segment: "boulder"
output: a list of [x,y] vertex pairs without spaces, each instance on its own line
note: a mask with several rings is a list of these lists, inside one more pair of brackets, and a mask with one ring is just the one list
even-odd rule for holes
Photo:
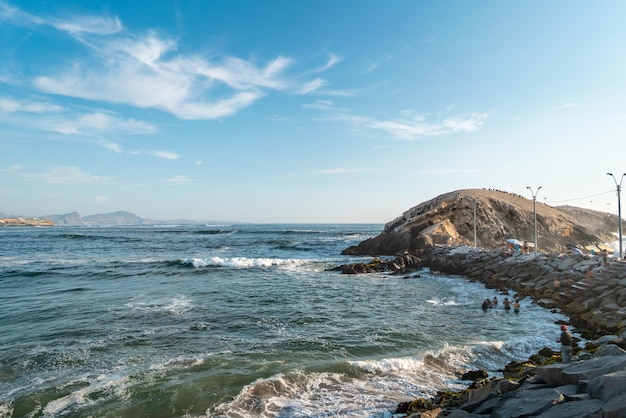
[[606,402],[626,392],[626,370],[624,370],[602,375],[590,380],[587,384],[587,390],[592,398],[599,399]]
[[603,402],[598,400],[593,399],[591,400],[587,400],[572,402],[566,402],[552,407],[537,416],[537,418],[603,418]]
[[617,370],[622,370],[626,369],[626,356],[618,355],[620,356],[611,356],[595,357],[586,361],[569,365],[562,370],[563,383],[568,384],[578,384],[584,380],[588,381],[601,375],[611,373]]
[[603,409],[604,414],[602,418],[621,418],[626,417],[626,394],[622,394],[612,399],[606,403]]
[[564,396],[554,389],[537,389],[539,390],[520,391],[512,392],[510,398],[506,395],[501,398],[499,403],[491,414],[490,418],[518,418],[534,416],[538,415],[546,411],[555,405],[564,401]]

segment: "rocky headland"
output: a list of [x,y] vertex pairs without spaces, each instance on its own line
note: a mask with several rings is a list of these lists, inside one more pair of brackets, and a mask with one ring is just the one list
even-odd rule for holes
[[601,212],[568,206],[553,207],[513,194],[501,191],[484,189],[468,189],[455,191],[441,195],[415,206],[384,226],[383,231],[377,236],[345,249],[342,254],[351,255],[401,255],[405,253],[414,253],[434,245],[473,245],[475,240],[478,247],[494,249],[499,247],[508,239],[512,238],[534,244],[534,217],[536,208],[538,249],[547,252],[565,252],[568,246],[584,247],[614,241],[617,228],[617,216]]

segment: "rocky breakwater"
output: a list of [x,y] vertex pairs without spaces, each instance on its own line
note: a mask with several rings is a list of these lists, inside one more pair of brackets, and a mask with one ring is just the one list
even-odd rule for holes
[[508,255],[500,250],[487,251],[468,247],[457,247],[435,246],[426,250],[420,257],[423,263],[432,270],[465,276],[470,279],[484,283],[488,288],[513,290],[521,296],[528,296],[533,298],[535,302],[546,308],[559,308],[583,336],[590,338],[610,334],[620,334],[626,332],[626,262],[610,261],[606,266],[601,256],[572,256],[548,253]]
[[472,383],[468,389],[457,393],[440,392],[432,399],[419,399],[399,404],[395,416],[430,418],[440,417],[457,418],[473,417],[510,418],[517,417],[566,418],[620,418],[626,416],[626,352],[620,347],[624,347],[624,340],[616,336],[606,336],[589,343],[570,364],[558,363],[558,355],[547,348],[524,363],[510,363],[504,371],[502,378],[478,379]]
[[570,323],[585,337],[591,340],[582,348],[575,346],[573,362],[569,364],[561,363],[560,353],[545,348],[524,362],[513,362],[506,366],[501,378],[482,378],[487,373],[478,374],[477,378],[466,390],[458,392],[439,392],[433,399],[417,399],[399,404],[395,416],[431,418],[436,417],[458,418],[463,417],[532,417],[553,418],[626,417],[626,317],[626,262],[608,260],[608,266],[600,256],[571,256],[556,254],[528,254],[508,255],[500,251],[488,251],[466,247],[435,246],[424,251],[420,258],[431,270],[466,276],[471,280],[483,282],[487,287],[516,292],[520,297],[527,296],[544,307],[558,309],[570,317]]

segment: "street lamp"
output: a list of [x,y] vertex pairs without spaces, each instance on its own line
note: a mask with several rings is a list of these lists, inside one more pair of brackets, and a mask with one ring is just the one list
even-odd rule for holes
[[619,246],[619,256],[620,260],[623,256],[622,245],[622,227],[621,206],[621,197],[620,199],[621,185],[622,181],[626,173],[622,174],[619,183],[617,181],[615,177],[612,173],[607,173],[607,175],[611,176],[616,184],[618,200],[618,224]]
[[534,222],[534,252],[536,256],[538,246],[537,239],[537,227],[536,208],[536,199],[538,192],[542,187],[543,186],[539,186],[535,192],[533,192],[532,188],[528,186],[526,188],[530,190],[533,197]]

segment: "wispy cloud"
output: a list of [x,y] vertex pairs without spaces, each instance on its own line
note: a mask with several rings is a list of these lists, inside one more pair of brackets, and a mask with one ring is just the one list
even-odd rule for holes
[[166,151],[152,151],[147,154],[164,159],[171,160],[176,160],[180,159],[180,155]]
[[194,183],[192,180],[183,175],[176,175],[172,177],[168,179],[167,179],[166,183],[173,186],[177,185],[186,184],[190,184]]
[[331,53],[330,53],[326,62],[324,66],[313,71],[316,72],[323,72],[335,66],[343,60],[343,58],[335,54]]
[[398,139],[411,140],[425,137],[476,131],[484,125],[488,115],[476,113],[454,115],[443,119],[428,121],[425,115],[416,115],[412,116],[410,112],[406,112],[402,117],[386,120],[375,119],[370,117],[355,115],[344,109],[335,108],[331,101],[316,101],[315,103],[309,104],[305,107],[325,112],[325,119],[345,123],[358,130],[380,131]]
[[154,126],[146,122],[129,119],[120,118],[104,113],[96,112],[79,116],[74,119],[69,117],[59,118],[55,120],[49,120],[45,122],[44,127],[49,125],[50,129],[56,132],[64,134],[77,134],[90,135],[97,134],[101,132],[117,132],[129,134],[145,134],[155,132]]
[[31,27],[36,26],[50,26],[62,31],[75,35],[84,34],[90,34],[107,35],[116,33],[122,30],[122,25],[118,18],[114,17],[100,16],[64,16],[63,19],[51,17],[45,17],[33,15],[23,11],[15,7],[10,6],[5,2],[0,1],[0,21],[4,21],[9,22],[15,25]]
[[79,168],[67,166],[53,166],[48,171],[42,172],[21,172],[19,173],[22,177],[37,181],[46,183],[65,184],[83,184],[106,183],[112,181],[113,177],[104,177],[95,175],[85,172]]
[[[181,119],[217,119],[230,116],[252,105],[273,90],[296,94],[321,93],[320,89],[330,83],[320,78],[301,82],[301,76],[290,77],[287,73],[293,63],[290,57],[278,56],[265,62],[258,62],[230,56],[207,57],[197,54],[179,52],[177,41],[154,31],[138,34],[125,31],[122,23],[117,17],[103,16],[72,16],[63,18],[38,16],[27,13],[0,0],[0,20],[13,25],[32,28],[40,26],[53,28],[64,33],[78,45],[88,49],[90,53],[86,54],[78,48],[67,48],[64,55],[59,57],[59,66],[33,78],[32,84],[42,92],[96,101],[125,104],[141,108],[155,108],[172,114]],[[322,66],[304,74],[323,72],[335,67],[343,58],[330,52]],[[331,95],[350,95],[354,93],[337,90],[322,92]]]
[[64,109],[60,106],[44,102],[24,101],[17,100],[9,97],[0,97],[0,111],[7,112],[41,113],[61,112]]
[[304,84],[299,90],[300,94],[308,94],[319,89],[327,84],[328,83],[324,80],[320,78],[317,78],[313,80]]
[[575,102],[569,102],[571,103],[567,103],[555,106],[554,108],[553,106],[553,110],[557,110],[564,109],[577,106],[579,104]]

